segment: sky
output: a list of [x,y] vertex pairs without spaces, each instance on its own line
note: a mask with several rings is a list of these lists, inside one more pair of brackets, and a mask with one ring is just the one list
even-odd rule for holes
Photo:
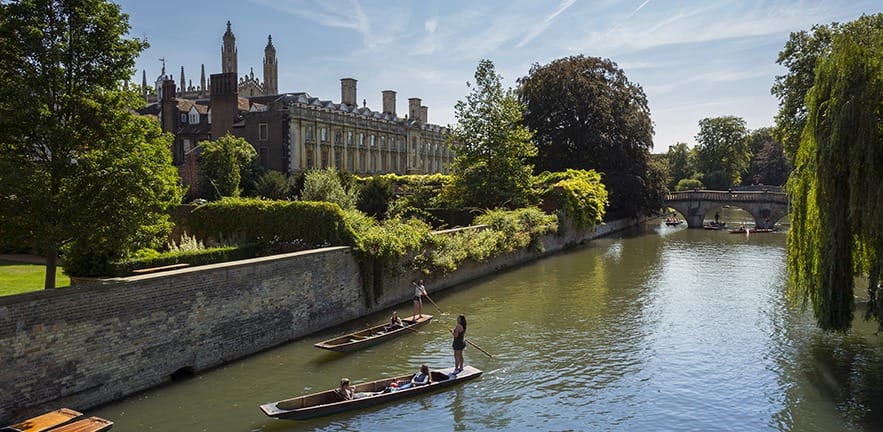
[[730,115],[744,118],[750,130],[773,125],[779,101],[769,93],[776,76],[787,72],[775,62],[791,32],[811,29],[814,24],[851,21],[863,15],[883,12],[880,0],[681,1],[677,0],[412,0],[185,0],[119,0],[120,5],[129,18],[130,36],[146,39],[150,45],[137,60],[134,81],[140,85],[145,70],[150,84],[161,74],[161,57],[166,60],[166,71],[178,82],[182,65],[187,80],[198,86],[202,64],[208,75],[221,72],[220,45],[229,19],[237,41],[239,76],[252,69],[261,82],[264,47],[270,34],[278,54],[279,92],[306,92],[321,99],[340,102],[340,78],[357,78],[357,100],[380,112],[382,90],[397,91],[397,113],[403,117],[408,111],[408,98],[419,97],[428,109],[429,123],[444,125],[455,124],[454,105],[469,93],[467,82],[474,82],[475,69],[482,58],[492,60],[506,87],[516,87],[518,78],[528,75],[532,65],[545,65],[556,59],[578,55],[608,58],[617,63],[631,82],[640,85],[647,96],[654,129],[654,153],[662,153],[678,141],[694,145],[700,119]]

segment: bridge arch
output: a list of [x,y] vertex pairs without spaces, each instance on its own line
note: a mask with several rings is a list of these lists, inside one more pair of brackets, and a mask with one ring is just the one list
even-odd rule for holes
[[741,208],[753,216],[756,228],[772,228],[776,222],[789,213],[787,196],[784,192],[772,191],[724,191],[694,190],[670,193],[666,196],[665,204],[681,214],[691,228],[702,228],[706,214],[715,208],[726,205]]

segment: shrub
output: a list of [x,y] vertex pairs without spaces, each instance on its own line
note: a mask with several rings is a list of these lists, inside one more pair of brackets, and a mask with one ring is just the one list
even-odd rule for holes
[[288,198],[291,187],[285,175],[281,172],[270,170],[263,174],[258,180],[255,186],[255,191],[257,195],[268,199],[276,200]]
[[304,180],[304,187],[301,196],[302,201],[322,201],[334,203],[338,205],[343,209],[351,209],[355,208],[358,197],[358,192],[354,187],[349,190],[345,189],[338,171],[332,167],[322,170],[316,170],[307,172]]
[[487,260],[528,246],[542,235],[557,231],[557,216],[549,215],[536,208],[524,208],[513,210],[496,210],[487,212],[476,219],[477,224],[486,225],[482,228],[473,228],[429,236],[426,246],[420,254],[415,257],[414,262],[415,268],[425,274],[438,273],[444,274],[456,270],[462,262],[468,259],[478,262],[483,262]]
[[363,212],[378,219],[384,219],[392,201],[395,196],[395,184],[388,178],[376,176],[367,179],[362,186],[359,195],[357,208]]
[[608,193],[601,180],[601,175],[593,170],[578,170],[568,169],[567,171],[551,173],[545,172],[537,176],[534,181],[544,202],[544,208],[560,210],[580,228],[590,227],[603,221],[605,210],[608,204]]

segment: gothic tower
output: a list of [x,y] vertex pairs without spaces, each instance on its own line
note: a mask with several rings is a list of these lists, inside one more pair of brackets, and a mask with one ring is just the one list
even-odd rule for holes
[[231,30],[231,24],[228,19],[227,25],[227,29],[223,36],[222,55],[222,73],[232,72],[238,79],[238,69],[237,62],[238,52],[235,43],[235,37]]
[[263,67],[264,91],[264,95],[274,95],[278,94],[278,62],[276,58],[276,50],[272,43],[272,37],[271,34],[268,38],[268,42],[265,48],[265,53]]

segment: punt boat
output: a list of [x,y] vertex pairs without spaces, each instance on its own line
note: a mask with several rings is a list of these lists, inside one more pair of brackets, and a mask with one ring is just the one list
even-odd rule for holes
[[321,392],[265,404],[260,406],[261,411],[267,416],[280,419],[295,420],[301,420],[324,416],[352,410],[360,409],[435,391],[479,377],[484,372],[471,366],[465,366],[463,370],[454,375],[453,368],[442,369],[431,371],[432,380],[431,384],[390,391],[390,383],[409,382],[413,374],[399,376],[358,384],[353,387],[356,397],[350,400],[343,400],[335,388]]
[[418,328],[428,323],[432,320],[433,316],[425,314],[418,318],[412,317],[401,319],[405,327],[399,327],[392,329],[388,329],[389,323],[382,324],[317,343],[313,346],[320,348],[340,352],[349,352],[375,345],[387,340],[397,337],[404,333],[412,333]]
[[84,414],[67,408],[62,408],[26,420],[16,424],[0,428],[0,432],[102,432],[110,430],[113,426],[113,422],[99,417],[79,418]]

